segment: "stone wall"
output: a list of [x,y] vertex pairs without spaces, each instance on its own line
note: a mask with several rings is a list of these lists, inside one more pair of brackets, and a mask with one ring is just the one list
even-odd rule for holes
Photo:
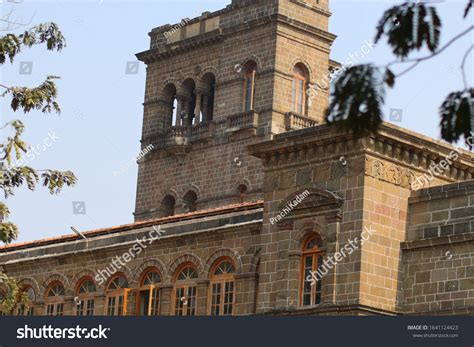
[[447,314],[452,315],[474,313],[474,180],[425,189],[413,192],[409,199],[409,220],[408,225],[407,242],[401,244],[402,254],[402,269],[403,279],[400,284],[400,310],[406,314]]

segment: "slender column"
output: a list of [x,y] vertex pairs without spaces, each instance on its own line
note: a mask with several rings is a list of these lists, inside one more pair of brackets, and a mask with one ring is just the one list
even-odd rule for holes
[[202,120],[200,116],[201,110],[201,95],[200,93],[196,93],[196,100],[195,115],[195,122],[193,123],[197,124],[201,123],[203,120],[204,116],[203,115]]
[[176,124],[177,126],[182,125],[182,118],[181,114],[183,109],[183,102],[185,100],[181,97],[177,97],[177,101],[176,118]]

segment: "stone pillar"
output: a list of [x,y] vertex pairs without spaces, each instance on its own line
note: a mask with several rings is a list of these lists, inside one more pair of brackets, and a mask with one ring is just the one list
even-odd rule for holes
[[204,116],[203,115],[202,120],[200,116],[201,110],[201,102],[202,96],[200,93],[196,93],[196,100],[195,115],[195,122],[193,123],[197,124],[201,123],[203,120]]
[[167,316],[174,315],[174,307],[172,307],[173,290],[173,286],[171,285],[161,286],[161,302],[160,315],[163,316]]
[[177,96],[177,101],[176,120],[176,125],[178,126],[183,125],[182,122],[182,118],[181,114],[183,109],[184,103],[184,98],[180,96]]
[[207,302],[208,289],[210,280],[198,280],[197,283],[197,288],[196,309],[196,316],[208,315],[207,311],[208,307]]

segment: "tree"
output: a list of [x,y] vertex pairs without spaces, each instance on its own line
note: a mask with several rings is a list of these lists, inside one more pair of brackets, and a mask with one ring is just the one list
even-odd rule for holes
[[[77,179],[71,171],[45,170],[36,170],[28,166],[12,164],[13,156],[17,163],[26,155],[30,147],[21,137],[25,128],[23,123],[19,120],[14,120],[4,124],[0,129],[12,132],[0,144],[0,187],[3,191],[5,199],[14,194],[14,190],[24,185],[34,191],[38,183],[48,189],[51,194],[58,194],[64,186],[72,186],[76,183]],[[51,51],[61,51],[65,45],[65,40],[56,23],[47,23],[34,26],[20,34],[8,33],[0,37],[0,66],[8,62],[13,63],[15,57],[24,48],[45,44],[47,49]],[[0,87],[4,90],[0,97],[11,99],[10,106],[12,112],[21,111],[25,114],[32,111],[37,110],[43,113],[60,112],[60,107],[56,100],[57,96],[57,88],[54,80],[59,77],[47,76],[45,81],[38,86],[31,88],[27,87],[7,86],[0,83]],[[19,305],[28,304],[28,298],[15,280],[0,271],[0,283],[6,284],[7,292],[1,303],[5,312],[13,315]],[[0,202],[0,241],[7,244],[16,239],[19,231],[15,224],[6,220],[10,213],[8,206],[4,202]],[[12,24],[7,18],[0,21]],[[6,29],[11,29],[12,25],[7,25]]]
[[[328,123],[333,124],[344,130],[350,131],[357,135],[362,135],[376,132],[383,120],[382,108],[387,87],[393,87],[397,79],[413,69],[422,62],[439,55],[453,43],[473,30],[474,25],[469,26],[440,48],[439,43],[441,28],[441,22],[435,7],[427,5],[419,1],[413,2],[407,2],[389,9],[384,14],[376,27],[375,44],[385,37],[396,59],[385,66],[377,66],[373,64],[356,65],[349,68],[341,68],[334,74],[339,76],[335,81],[329,106],[326,112],[326,119]],[[472,44],[466,51],[461,63],[464,88],[449,94],[439,107],[440,119],[441,137],[449,143],[456,142],[463,137],[467,143],[474,129],[474,89],[468,86],[465,71],[465,66],[467,58],[474,48]],[[417,51],[426,47],[431,54],[414,58],[408,58],[413,51]],[[398,64],[410,64],[406,69],[396,74],[392,70],[392,66]],[[473,6],[474,0],[469,0],[464,12],[465,19]]]
[[[24,124],[19,120],[14,120],[3,125],[1,129],[8,128],[12,130],[13,134],[7,137],[4,143],[0,143],[0,186],[6,198],[14,194],[14,189],[26,184],[30,190],[34,190],[39,183],[48,188],[51,194],[57,194],[65,186],[73,186],[76,182],[76,178],[71,171],[45,170],[36,170],[28,166],[20,166],[12,165],[12,155],[16,157],[17,163],[27,153],[29,146],[22,140],[21,136],[24,131]],[[59,51],[65,46],[65,40],[56,23],[47,23],[35,26],[19,35],[8,33],[0,38],[0,66],[8,60],[13,63],[15,56],[20,53],[22,48],[45,43],[48,50],[55,50]],[[0,96],[12,98],[10,105],[13,112],[20,111],[27,113],[36,109],[43,113],[60,112],[60,105],[56,102],[57,88],[54,80],[59,77],[47,76],[46,80],[38,86],[32,88],[7,86],[0,84],[4,91]],[[0,242],[9,243],[18,237],[18,228],[14,223],[3,221],[4,218],[8,218],[10,211],[5,203],[0,202],[0,214],[3,218],[0,223]]]
[[28,295],[25,291],[14,278],[8,276],[0,271],[0,284],[3,284],[6,288],[6,292],[3,298],[0,298],[0,304],[2,307],[2,313],[9,315],[14,315],[21,306],[29,307],[30,301]]

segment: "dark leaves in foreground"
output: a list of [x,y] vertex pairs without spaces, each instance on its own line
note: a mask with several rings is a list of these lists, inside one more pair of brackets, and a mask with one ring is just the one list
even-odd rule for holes
[[443,139],[451,143],[458,141],[463,135],[466,140],[471,136],[471,132],[474,127],[474,90],[472,87],[471,89],[462,91],[454,92],[448,95],[448,96],[440,107],[441,125],[441,134]]
[[[335,123],[339,128],[351,131],[357,135],[376,132],[382,121],[382,112],[381,107],[384,102],[384,84],[382,81],[382,76],[378,68],[370,64],[353,66],[342,74],[335,82],[330,104],[326,112],[326,120],[330,123]],[[388,83],[393,85],[393,80]]]
[[434,52],[438,48],[440,36],[441,21],[434,7],[430,6],[426,6],[422,3],[405,3],[399,6],[395,6],[386,11],[376,27],[377,32],[375,40],[376,44],[384,34],[388,37],[388,43],[392,48],[394,55],[401,58],[407,57],[410,52],[414,50],[420,50],[425,43],[430,52]]

